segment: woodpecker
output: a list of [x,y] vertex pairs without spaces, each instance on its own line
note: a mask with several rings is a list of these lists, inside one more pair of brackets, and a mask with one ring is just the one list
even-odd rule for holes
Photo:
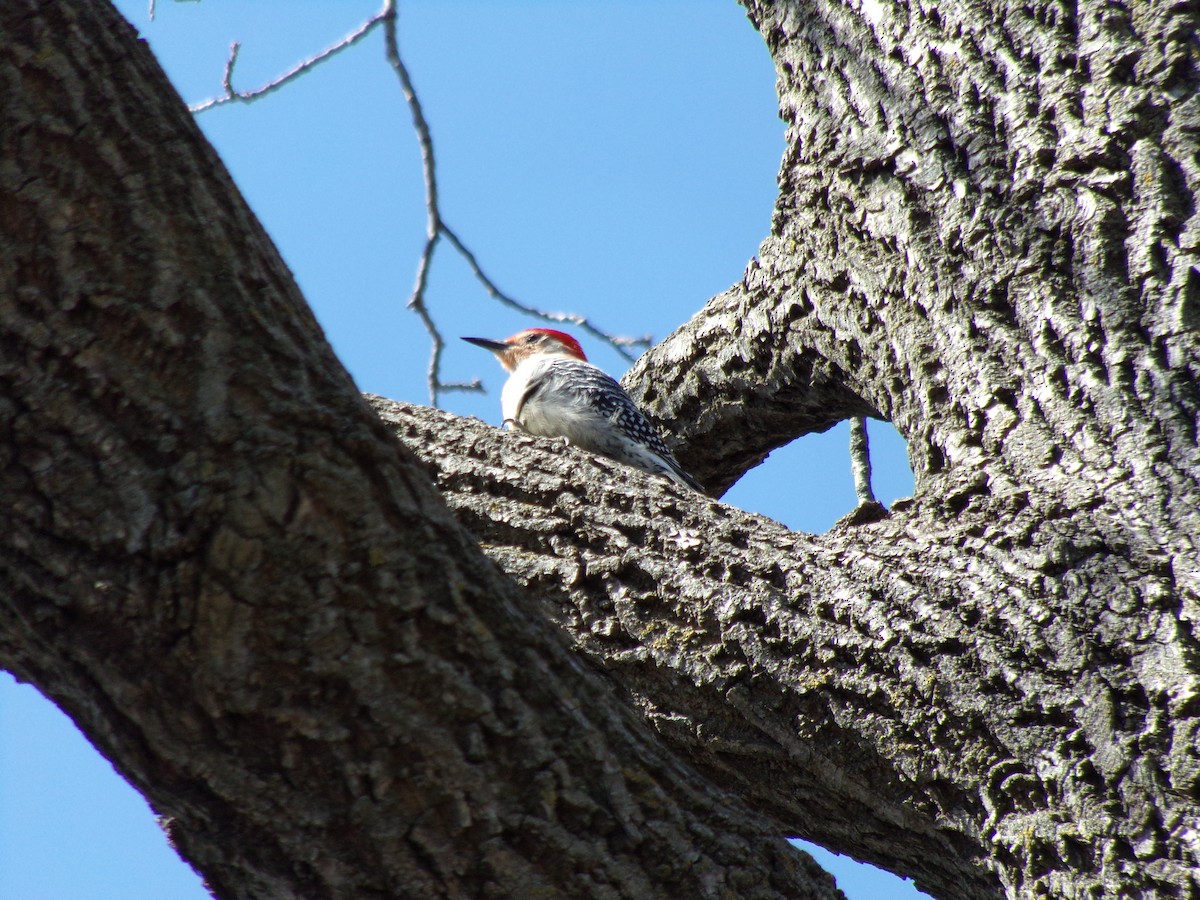
[[569,444],[668,479],[702,493],[704,489],[683,470],[659,434],[616,380],[588,361],[579,343],[571,335],[552,329],[526,329],[502,341],[472,337],[462,339],[493,352],[505,370],[511,374],[502,391],[503,424],[543,437],[563,437]]

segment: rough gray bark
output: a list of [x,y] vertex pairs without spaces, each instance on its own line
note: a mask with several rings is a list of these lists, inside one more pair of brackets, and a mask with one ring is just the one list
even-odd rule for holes
[[585,651],[617,678],[664,739],[718,783],[732,786],[787,833],[798,833],[910,876],[936,897],[1139,895],[1188,896],[1195,891],[1194,798],[1186,791],[1197,775],[1195,720],[1180,689],[1193,684],[1192,662],[1177,653],[1181,636],[1166,561],[1105,547],[1090,510],[1042,509],[1027,496],[995,495],[979,484],[949,497],[922,498],[882,522],[842,526],[819,538],[791,533],[776,523],[670,489],[656,490],[653,480],[598,459],[602,474],[579,486],[581,452],[375,397],[375,409],[432,465],[444,494],[493,559],[537,596]]
[[[645,358],[626,378],[681,434],[680,460],[707,483],[722,487],[739,477],[731,462],[754,460],[791,437],[787,423],[800,378],[808,377],[835,419],[875,409],[905,433],[917,479],[918,504],[856,536],[835,534],[820,543],[866,582],[836,596],[835,617],[869,602],[878,643],[854,655],[800,733],[837,724],[934,791],[922,804],[938,827],[970,837],[981,865],[1013,896],[1196,895],[1199,775],[1196,620],[1200,614],[1198,399],[1200,113],[1195,4],[1095,2],[976,3],[949,8],[915,3],[747,3],[775,58],[788,139],[773,230],[743,280]],[[881,684],[910,736],[882,741],[868,700]],[[929,678],[906,680],[912,695],[891,682],[912,659]],[[842,639],[814,651],[844,655]]]
[[559,630],[487,560],[449,513],[416,460],[382,428],[328,348],[283,265],[149,54],[107,3],[0,5],[0,488],[0,663],[51,696],[172,824],[174,842],[221,897],[514,896],[840,896],[829,877],[754,814],[676,759],[596,671],[576,660]]
[[[886,519],[807,537],[578,452],[424,409],[372,401],[425,468],[380,433],[328,352],[282,267],[157,71],[103,8],[1,6],[0,401],[3,405],[0,660],[53,696],[175,823],[179,844],[225,894],[505,893],[794,895],[827,890],[766,833],[797,833],[908,875],[937,897],[1196,895],[1200,809],[1196,621],[1200,611],[1198,407],[1197,134],[1194,9],[1183,4],[973,4],[951,11],[897,4],[749,4],[777,64],[790,141],[772,233],[743,280],[640,362],[626,380],[681,437],[680,460],[716,492],[792,436],[859,414],[890,417],[909,440],[918,496]],[[479,555],[467,532],[520,587],[505,582]],[[599,682],[596,668],[631,702],[626,709]]]

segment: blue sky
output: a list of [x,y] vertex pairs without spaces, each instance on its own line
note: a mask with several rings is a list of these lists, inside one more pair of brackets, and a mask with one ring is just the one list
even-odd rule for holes
[[[732,0],[458,2],[409,0],[401,5],[401,47],[434,134],[443,214],[502,289],[533,307],[584,314],[605,330],[660,339],[739,278],[768,231],[785,131],[776,114],[773,69],[761,39]],[[282,91],[251,105],[228,105],[202,114],[198,120],[291,268],[335,349],[361,389],[408,401],[429,402],[424,382],[429,344],[417,318],[405,309],[425,228],[420,162],[409,116],[377,34]],[[197,877],[167,847],[144,800],[121,780],[65,717],[30,688],[0,674],[0,896],[30,900],[186,900],[205,897]],[[230,41],[242,41],[234,86],[252,89],[356,27],[379,8],[375,0],[158,2],[156,22],[148,22],[146,0],[118,0],[116,5],[149,42],[186,103],[217,95]],[[855,504],[843,426],[784,447],[730,491],[724,501],[810,532],[822,532]],[[503,374],[489,355],[456,339],[463,334],[503,337],[534,323],[494,303],[444,242],[434,262],[428,305],[448,341],[443,379],[484,379],[488,395],[447,395],[443,407],[497,424]],[[885,503],[912,492],[901,438],[884,423],[871,423],[876,492]],[[909,883],[816,849],[851,899],[921,897]],[[590,358],[619,378],[629,363],[596,341],[583,339]]]

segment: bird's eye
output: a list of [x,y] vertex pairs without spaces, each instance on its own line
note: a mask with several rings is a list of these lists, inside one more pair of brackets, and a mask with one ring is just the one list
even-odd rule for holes
[[533,333],[526,336],[523,343],[530,344],[534,344],[540,342],[544,336],[536,333]]

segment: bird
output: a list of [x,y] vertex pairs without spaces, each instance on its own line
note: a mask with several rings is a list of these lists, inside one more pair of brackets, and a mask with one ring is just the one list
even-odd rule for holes
[[464,336],[463,340],[491,351],[510,375],[503,389],[501,398],[503,425],[544,437],[559,437],[580,448],[652,474],[665,477],[678,484],[703,493],[703,487],[681,467],[659,433],[616,380],[588,361],[579,341],[565,332],[546,328],[529,328],[502,340]]

